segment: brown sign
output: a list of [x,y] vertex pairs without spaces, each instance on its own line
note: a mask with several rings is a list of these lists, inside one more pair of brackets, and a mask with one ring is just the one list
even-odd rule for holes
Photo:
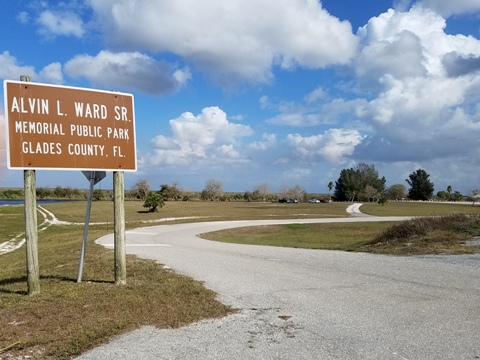
[[30,82],[4,81],[5,111],[7,127],[7,142],[8,164],[9,169],[93,170],[136,171],[136,155],[133,95],[117,92],[49,85]]

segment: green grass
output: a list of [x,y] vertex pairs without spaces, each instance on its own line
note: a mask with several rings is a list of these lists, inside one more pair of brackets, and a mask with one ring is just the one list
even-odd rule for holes
[[[243,202],[221,202],[199,201],[188,202],[178,201],[169,201],[155,213],[148,213],[143,206],[143,201],[126,201],[125,206],[125,221],[132,226],[140,226],[144,221],[161,222],[168,218],[199,217],[195,219],[188,219],[189,222],[198,221],[243,220],[266,218],[273,219],[306,218],[345,217],[348,204],[344,203],[326,204],[313,204],[307,203],[293,204]],[[69,202],[41,205],[51,211],[61,220],[73,222],[84,221],[86,202],[74,202],[74,207]],[[101,202],[93,202],[91,212],[91,222],[113,222],[113,202]],[[174,220],[178,222],[183,220]]]
[[465,246],[465,242],[475,236],[480,236],[480,217],[455,215],[438,218],[417,218],[413,220],[399,223],[393,222],[383,222],[315,224],[297,224],[236,228],[201,234],[201,238],[230,243],[298,248],[351,251],[396,255],[449,254],[470,254],[480,251],[479,246]]
[[453,214],[480,214],[480,207],[477,203],[474,207],[472,204],[458,203],[419,202],[409,202],[411,201],[399,202],[391,201],[383,206],[376,203],[364,203],[361,207],[361,211],[366,214],[381,216],[427,216]]
[[24,210],[23,206],[2,206],[0,209],[0,243],[9,240],[22,233],[23,233],[25,225],[24,216]]
[[299,248],[352,251],[358,250],[360,246],[364,244],[366,239],[370,239],[389,227],[392,223],[385,222],[371,223],[366,223],[359,224],[355,223],[311,224],[294,224],[236,228],[201,234],[201,237],[206,239],[231,243],[239,243],[244,244]]

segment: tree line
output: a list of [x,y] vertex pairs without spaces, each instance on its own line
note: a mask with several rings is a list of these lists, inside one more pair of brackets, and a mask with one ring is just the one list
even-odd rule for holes
[[424,169],[419,169],[409,175],[409,177],[405,180],[410,187],[408,191],[404,185],[400,184],[395,184],[387,188],[386,185],[386,180],[384,176],[380,178],[378,172],[373,164],[360,163],[357,167],[342,170],[339,178],[335,184],[334,199],[337,201],[366,201],[368,202],[375,201],[383,203],[389,200],[401,200],[407,198],[411,200],[421,200],[426,201],[432,199],[434,191],[434,183],[430,180],[430,176]]
[[[386,181],[385,177],[380,177],[374,165],[362,163],[357,166],[352,168],[342,170],[338,179],[335,183],[334,199],[337,201],[376,201],[382,203],[388,200],[401,200],[406,199],[424,201],[432,200],[434,193],[434,183],[430,180],[430,176],[424,169],[418,169],[410,174],[405,180],[409,187],[408,189],[402,184],[396,184],[386,187]],[[437,198],[444,201],[459,201],[465,198],[459,191],[453,191],[452,187],[449,185],[445,191],[438,191]],[[467,199],[471,201],[480,194],[479,190],[473,190]],[[328,184],[329,188],[331,188],[331,183]]]
[[[386,187],[386,180],[384,176],[380,177],[373,164],[361,163],[354,167],[341,170],[339,177],[335,182],[331,181],[327,185],[329,193],[322,195],[322,200],[375,202],[384,203],[389,200],[401,200],[406,199],[427,201],[433,199],[434,185],[429,175],[424,169],[419,169],[411,173],[405,181],[409,186],[408,190],[403,184],[396,184]],[[309,194],[301,185],[287,186],[282,186],[279,193],[273,193],[266,182],[253,187],[252,191],[246,191],[242,193],[225,193],[221,180],[215,179],[207,179],[204,189],[200,192],[182,190],[178,183],[160,185],[160,189],[156,191],[151,190],[151,185],[148,179],[141,179],[129,190],[125,190],[125,200],[140,200],[144,202],[143,206],[150,211],[156,211],[167,201],[188,201],[192,200],[205,201],[260,201],[277,202],[292,199],[302,202],[314,199],[317,195]],[[37,199],[54,199],[87,200],[89,190],[57,186],[55,188],[41,187],[36,189]],[[448,186],[446,190],[439,191],[436,195],[439,200],[446,201],[459,201],[465,199],[464,195]],[[23,189],[0,189],[0,199],[23,199]],[[113,199],[113,191],[96,189],[93,193],[93,199],[97,201]],[[466,199],[474,203],[480,199],[480,190],[472,190]]]
[[254,186],[253,190],[242,193],[228,193],[224,192],[223,185],[221,181],[217,179],[207,179],[204,189],[200,192],[194,192],[182,190],[177,182],[171,185],[161,184],[159,191],[152,191],[150,182],[146,179],[141,179],[132,187],[131,191],[135,198],[144,201],[143,206],[153,213],[163,206],[165,201],[257,201],[277,202],[283,199],[296,199],[300,201],[306,201],[314,195],[308,194],[304,188],[299,185],[289,186],[283,186],[278,194],[272,192],[268,184],[264,183]]

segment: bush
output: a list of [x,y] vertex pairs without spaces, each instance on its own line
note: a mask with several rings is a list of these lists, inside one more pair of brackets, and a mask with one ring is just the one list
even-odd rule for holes
[[476,236],[480,235],[480,215],[471,215],[457,214],[452,215],[429,217],[422,217],[402,222],[387,229],[382,234],[378,236],[369,244],[373,244],[395,242],[407,242],[413,239],[425,237],[432,233],[437,233],[442,231],[447,232],[455,231],[470,236]]
[[148,194],[146,199],[143,205],[143,207],[148,208],[149,213],[150,212],[157,212],[159,207],[161,208],[164,204],[164,200],[162,196],[158,193],[156,193],[152,192]]

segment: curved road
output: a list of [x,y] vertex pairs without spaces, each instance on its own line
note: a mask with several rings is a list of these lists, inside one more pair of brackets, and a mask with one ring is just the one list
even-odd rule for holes
[[[82,355],[80,359],[281,359],[480,359],[480,259],[478,255],[454,257],[399,257],[343,252],[269,247],[220,243],[201,239],[196,234],[232,227],[284,223],[303,223],[398,220],[399,218],[380,218],[361,215],[351,207],[352,217],[341,219],[308,219],[304,220],[215,222],[156,226],[127,231],[127,252],[162,263],[180,273],[204,282],[207,287],[217,292],[220,301],[241,309],[239,313],[224,318],[205,321],[179,329],[158,329],[146,327],[119,337],[107,344]],[[108,247],[113,245],[113,234],[96,241]]]

